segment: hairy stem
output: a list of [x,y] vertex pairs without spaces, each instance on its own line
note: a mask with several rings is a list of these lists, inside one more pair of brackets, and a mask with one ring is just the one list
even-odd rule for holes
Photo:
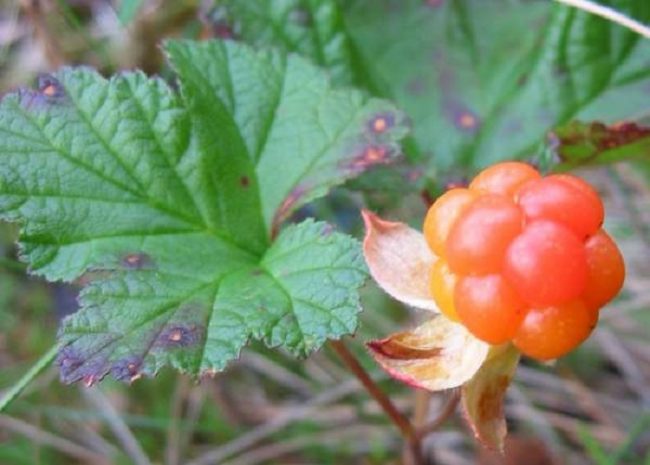
[[13,385],[4,395],[0,400],[0,412],[4,411],[12,401],[16,399],[27,386],[41,373],[49,366],[56,356],[59,348],[58,344],[56,344],[47,352],[20,378],[18,382]]

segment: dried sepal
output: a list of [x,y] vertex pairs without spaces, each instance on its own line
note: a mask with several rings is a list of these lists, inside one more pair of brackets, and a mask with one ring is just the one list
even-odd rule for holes
[[432,266],[438,258],[430,251],[422,234],[403,223],[386,221],[365,209],[362,213],[366,228],[366,233],[363,245],[364,255],[371,274],[375,281],[389,294],[396,299],[411,306],[432,311],[439,313],[439,309],[431,297],[429,289],[429,278]]
[[506,391],[514,375],[520,356],[519,351],[509,343],[504,345],[491,347],[486,360],[473,378],[462,387],[462,403],[464,415],[476,438],[485,446],[503,453],[507,427],[503,409],[503,404]]
[[393,377],[413,387],[437,391],[461,386],[475,375],[488,355],[489,346],[471,335],[462,325],[453,322],[443,316],[436,316],[411,331],[396,333],[382,340],[371,341],[367,344],[375,360]]

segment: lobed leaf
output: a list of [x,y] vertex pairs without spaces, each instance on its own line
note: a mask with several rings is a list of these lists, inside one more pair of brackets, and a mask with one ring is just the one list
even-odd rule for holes
[[299,225],[287,227],[259,260],[231,247],[225,247],[209,236],[187,237],[187,241],[179,242],[178,238],[148,241],[144,251],[124,258],[122,264],[102,270],[110,272],[110,277],[95,281],[85,288],[81,297],[82,309],[67,319],[60,335],[64,348],[59,358],[62,379],[67,382],[82,380],[90,385],[110,372],[117,379],[129,381],[143,375],[153,376],[163,366],[170,365],[193,376],[222,370],[251,338],[262,340],[270,347],[282,346],[298,356],[308,355],[329,338],[336,338],[354,331],[360,308],[356,291],[366,277],[358,244],[353,239],[333,231],[329,225],[308,220]]
[[[357,91],[333,89],[323,72],[303,60],[271,51],[259,51],[222,42],[207,42],[199,44],[188,42],[170,42],[166,49],[181,81],[182,92],[192,113],[205,124],[205,144],[246,155],[247,160],[240,163],[252,166],[257,180],[263,218],[267,229],[275,228],[295,210],[308,202],[325,194],[333,186],[360,174],[372,165],[389,163],[401,153],[396,141],[405,135],[406,129],[403,115],[384,101],[370,98]],[[222,128],[218,133],[213,130],[215,122]],[[226,152],[219,159],[226,159]]]
[[[133,71],[106,79],[90,69],[64,69],[52,76],[41,77],[38,90],[22,90],[3,96],[0,108],[0,218],[23,223],[20,240],[22,255],[32,271],[51,280],[73,280],[89,272],[90,283],[80,295],[81,311],[65,320],[59,336],[64,345],[59,358],[63,381],[85,380],[90,385],[110,372],[115,378],[128,380],[152,374],[167,363],[194,375],[223,369],[250,338],[263,340],[268,346],[284,346],[297,355],[306,355],[327,340],[354,331],[359,308],[357,291],[366,273],[358,244],[325,224],[309,221],[280,231],[281,222],[300,206],[374,164],[390,161],[398,152],[397,142],[405,130],[400,112],[387,102],[367,97],[355,90],[332,88],[322,72],[300,58],[226,42],[167,42],[166,49],[178,74],[181,92],[176,94],[165,82]],[[372,123],[379,120],[391,121],[377,132]]]

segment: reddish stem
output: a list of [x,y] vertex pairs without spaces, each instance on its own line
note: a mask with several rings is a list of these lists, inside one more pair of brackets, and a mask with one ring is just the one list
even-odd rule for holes
[[372,379],[354,355],[349,350],[343,341],[330,341],[330,345],[337,354],[347,366],[352,373],[356,376],[368,392],[378,403],[391,420],[400,431],[405,440],[409,443],[414,463],[418,465],[424,464],[420,444],[420,437],[407,417],[401,413],[390,399],[378,386]]

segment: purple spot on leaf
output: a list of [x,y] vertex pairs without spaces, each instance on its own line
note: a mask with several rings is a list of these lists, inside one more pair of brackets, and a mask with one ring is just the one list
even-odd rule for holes
[[108,371],[109,367],[108,361],[104,356],[98,355],[87,358],[73,346],[71,345],[65,347],[61,350],[57,359],[57,363],[60,369],[60,376],[62,381],[66,383],[71,383],[82,379],[87,386],[91,386],[102,379]]
[[367,123],[368,128],[372,133],[377,134],[382,134],[394,127],[395,123],[395,118],[393,114],[385,113],[387,114],[381,114],[374,117]]
[[156,345],[162,347],[168,348],[173,347],[186,347],[195,345],[202,341],[204,331],[202,326],[196,325],[190,325],[186,326],[180,325],[174,325],[163,330],[156,340]]
[[65,91],[62,85],[57,79],[50,75],[45,74],[39,76],[38,81],[38,91],[45,97],[52,100],[55,99],[59,99],[66,96]]
[[62,348],[58,355],[57,360],[57,364],[60,368],[61,374],[65,379],[69,373],[71,373],[77,369],[82,365],[84,360],[79,352],[75,350],[72,346],[67,346]]
[[65,90],[59,81],[55,77],[45,74],[38,77],[38,90],[26,89],[20,89],[19,94],[21,105],[28,109],[38,109],[48,105],[59,104],[65,100],[66,96]]
[[132,355],[116,361],[111,368],[111,374],[114,379],[121,381],[133,381],[139,377],[140,371],[142,364],[142,358]]
[[344,166],[345,168],[353,173],[360,173],[375,165],[386,164],[392,161],[395,155],[393,150],[389,147],[380,145],[369,145],[362,149],[360,153]]
[[450,116],[454,125],[460,130],[464,132],[473,133],[479,129],[480,125],[480,120],[477,115],[463,104],[452,101],[448,101],[446,104],[446,111]]

